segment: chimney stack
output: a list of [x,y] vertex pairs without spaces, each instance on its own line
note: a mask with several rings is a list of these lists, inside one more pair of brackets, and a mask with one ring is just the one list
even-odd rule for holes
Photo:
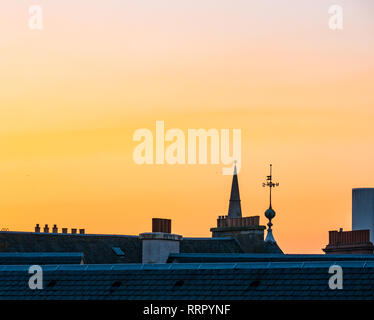
[[170,253],[180,253],[180,242],[182,239],[182,235],[172,234],[171,231],[171,219],[166,219],[152,218],[152,233],[143,233],[138,236],[142,242],[142,263],[166,263]]
[[171,221],[172,220],[168,219],[152,218],[152,232],[156,232],[171,233]]
[[329,231],[329,244],[322,250],[327,254],[373,254],[374,249],[374,245],[370,241],[370,230],[365,230],[343,231],[341,227],[339,231]]
[[44,233],[49,233],[49,229],[48,224],[45,224],[44,231]]
[[36,224],[35,228],[35,232],[40,233],[40,229],[41,231],[39,224]]
[[52,231],[52,233],[58,233],[58,229],[56,224],[54,224]]

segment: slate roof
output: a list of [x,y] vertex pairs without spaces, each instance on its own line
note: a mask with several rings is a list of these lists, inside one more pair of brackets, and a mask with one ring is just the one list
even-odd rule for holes
[[264,241],[264,252],[269,253],[278,253],[282,254],[283,252],[279,247],[277,243],[276,242]]
[[341,261],[374,261],[374,254],[366,255],[362,255],[342,254],[338,255],[332,254],[268,254],[259,253],[257,254],[237,253],[227,253],[223,254],[217,253],[174,253],[170,254],[167,263],[218,263],[223,262],[227,263],[234,262],[304,262],[323,262],[338,263]]
[[239,244],[235,238],[229,237],[225,237],[221,238],[183,238],[180,245],[180,252],[185,253],[239,253],[243,252]]
[[[0,252],[69,252],[83,253],[85,264],[103,264],[126,263],[141,263],[142,259],[142,246],[138,236],[115,235],[69,234],[36,233],[32,232],[0,232]],[[186,253],[238,253],[243,252],[238,243],[234,238],[226,237],[228,238],[183,238],[180,245],[180,251]],[[122,250],[125,255],[119,255],[115,253],[119,251],[112,248],[118,248]]]
[[131,264],[127,265],[81,265],[43,266],[44,281],[42,290],[31,290],[28,286],[29,275],[27,266],[0,266],[0,299],[97,299],[180,300],[198,299],[217,300],[289,300],[364,299],[374,299],[374,261],[340,261],[344,274],[343,290],[331,290],[328,286],[330,262],[312,262],[290,263],[285,262],[255,263],[172,264],[150,265]]
[[[70,234],[61,234],[25,232],[0,232],[0,252],[70,252],[83,253],[86,264],[93,264],[132,263],[141,263],[141,242],[137,236],[108,235]],[[125,253],[122,257],[118,255],[113,251],[112,247],[118,247]]]
[[82,253],[48,253],[42,252],[24,253],[16,252],[12,253],[8,253],[0,252],[0,265],[35,265],[60,264],[79,264],[84,263],[84,257]]

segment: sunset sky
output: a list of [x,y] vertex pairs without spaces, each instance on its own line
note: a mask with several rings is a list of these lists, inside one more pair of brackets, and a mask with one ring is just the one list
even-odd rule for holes
[[[273,222],[274,236],[284,253],[318,253],[328,243],[328,230],[351,229],[351,188],[374,186],[374,0],[303,1],[151,0],[124,1],[120,0],[1,0],[0,9],[0,227],[16,231],[32,231],[36,223],[86,229],[86,233],[137,234],[151,230],[151,217],[172,218],[172,232],[186,236],[211,237],[209,229],[216,225],[217,216],[227,214],[231,177],[222,175],[222,165],[136,165],[131,154],[138,143],[133,141],[133,132],[142,127],[154,132],[157,119],[165,121],[165,129],[178,128],[187,133],[187,129],[242,129],[242,161],[239,182],[244,216],[260,215],[261,224],[267,224],[264,213],[268,206],[268,193],[262,186],[271,162],[275,179],[281,186],[274,191],[273,206],[277,214]],[[344,29],[333,31],[328,26],[330,4],[340,4],[344,10]],[[43,7],[43,30],[29,30],[29,8],[34,3]]]

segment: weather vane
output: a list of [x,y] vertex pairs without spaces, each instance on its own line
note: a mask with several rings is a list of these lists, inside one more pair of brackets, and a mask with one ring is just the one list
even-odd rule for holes
[[272,228],[270,228],[274,225],[272,223],[272,219],[274,219],[276,212],[273,210],[271,200],[271,196],[272,188],[279,186],[279,183],[275,182],[272,181],[272,164],[270,164],[270,175],[266,177],[266,182],[263,183],[263,187],[269,187],[270,191],[270,198],[269,196],[270,203],[269,208],[265,211],[265,215],[266,217],[269,221],[267,225],[268,225],[268,232],[265,241],[266,242],[276,243],[272,233]]
[[275,182],[272,181],[272,164],[270,164],[270,175],[267,176],[266,180],[267,181],[263,183],[263,187],[269,187],[270,191],[269,199],[270,201],[270,209],[272,206],[271,200],[272,188],[280,186],[279,185],[279,183]]

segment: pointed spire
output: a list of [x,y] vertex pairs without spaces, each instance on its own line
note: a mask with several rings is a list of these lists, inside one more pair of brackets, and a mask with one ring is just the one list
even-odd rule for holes
[[267,235],[265,241],[266,242],[276,243],[272,233],[272,228],[271,228],[273,225],[271,221],[275,216],[276,214],[272,207],[272,197],[271,199],[272,192],[272,188],[279,186],[279,183],[274,183],[272,180],[272,164],[270,164],[270,174],[267,178],[265,183],[263,183],[263,187],[269,187],[270,191],[269,192],[269,208],[265,211],[265,215],[268,219],[269,221],[267,225],[268,225]]
[[242,217],[241,207],[241,203],[239,190],[238,179],[237,174],[236,161],[235,161],[233,177],[231,191],[229,206],[228,213],[228,217],[231,218],[238,218]]

